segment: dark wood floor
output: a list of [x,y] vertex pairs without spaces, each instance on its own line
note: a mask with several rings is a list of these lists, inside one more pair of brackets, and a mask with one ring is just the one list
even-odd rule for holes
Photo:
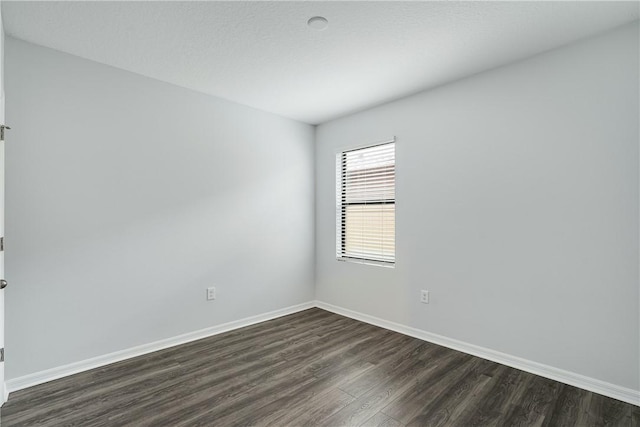
[[336,426],[605,426],[640,426],[640,408],[498,364],[317,309],[302,312],[72,376],[11,394],[1,413],[2,426],[220,426],[245,425],[304,426],[313,425]]

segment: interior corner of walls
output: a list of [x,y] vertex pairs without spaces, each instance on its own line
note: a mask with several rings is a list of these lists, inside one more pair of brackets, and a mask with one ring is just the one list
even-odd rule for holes
[[318,157],[318,125],[312,125],[313,155],[312,167],[313,183],[313,204],[312,208],[313,222],[313,234],[312,232],[313,246],[312,252],[313,260],[312,270],[313,290],[313,294],[314,304],[317,297],[317,288],[318,278],[317,274],[318,268],[318,258],[317,237],[318,233],[317,226],[318,187],[318,173],[317,169]]
[[[305,300],[314,298],[314,145],[313,126],[31,43],[11,38],[7,64],[7,96],[20,102],[10,103],[13,138],[31,143],[12,145],[12,166],[7,168],[7,226],[16,245],[9,260],[15,284],[13,304],[7,311],[7,337],[11,339],[14,357],[8,379],[173,335]],[[87,290],[88,276],[96,290],[113,281],[104,271],[117,272],[118,286],[128,291],[126,300],[109,293],[97,304]],[[55,320],[57,352],[46,352],[51,338],[40,326],[52,298],[62,303]],[[145,319],[121,334],[113,334],[113,310],[125,317]],[[26,297],[30,289],[50,281],[52,275],[66,278],[34,300]],[[51,221],[36,230],[38,207],[43,203],[50,207]],[[109,111],[109,120],[120,132],[117,141],[98,129]],[[42,129],[73,122],[73,134],[41,133]],[[57,190],[55,199],[30,191],[45,182]],[[70,302],[92,309],[92,322],[83,322]],[[275,199],[304,200],[299,209],[282,209]],[[219,288],[215,307],[205,299],[205,289],[215,284]],[[100,195],[89,207],[74,194]],[[176,316],[166,322],[167,312],[175,313],[183,306],[190,316]],[[167,239],[169,234],[178,252],[156,243]],[[82,151],[83,162],[76,162],[67,154]],[[41,251],[23,251],[36,240]],[[139,170],[153,152],[153,166]],[[248,298],[265,293],[269,286],[268,298]],[[52,248],[53,258],[39,256]],[[146,111],[132,120],[132,111]],[[180,148],[175,145],[175,135],[180,135]],[[175,277],[180,278],[180,289],[175,288]],[[34,173],[24,174],[26,163]],[[262,239],[256,239],[254,231],[259,229]],[[61,236],[59,229],[72,230]],[[24,329],[34,332],[26,338]],[[107,333],[111,339],[97,339]],[[30,150],[39,152],[35,159]]]

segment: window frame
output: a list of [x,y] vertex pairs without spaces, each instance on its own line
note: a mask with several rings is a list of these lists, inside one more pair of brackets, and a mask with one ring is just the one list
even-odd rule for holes
[[[357,202],[346,203],[347,190],[345,184],[347,171],[345,167],[340,166],[336,171],[336,213],[340,209],[340,215],[336,214],[336,239],[339,240],[340,249],[336,240],[336,261],[379,266],[389,268],[394,268],[397,261],[395,246],[395,209],[397,198],[395,193],[396,185],[396,158],[395,154],[396,148],[396,140],[395,136],[390,139],[368,144],[348,147],[337,150],[336,155],[336,160],[340,159],[340,165],[345,164],[347,153],[389,144],[394,144],[394,157],[393,161],[394,171],[394,198],[361,203]],[[345,255],[346,249],[346,205],[388,205],[393,204],[394,208],[394,240],[393,261],[350,256]],[[338,187],[341,188],[338,195]]]

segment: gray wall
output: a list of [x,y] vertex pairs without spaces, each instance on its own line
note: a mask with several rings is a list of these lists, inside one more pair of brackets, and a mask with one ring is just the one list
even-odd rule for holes
[[[8,379],[230,321],[313,300],[313,127],[52,50],[8,38],[6,45],[7,120],[13,128],[7,151],[7,233],[6,274],[11,286],[7,289],[6,335]],[[205,301],[205,287],[217,285],[217,301]]]
[[[318,126],[316,136],[316,298],[321,301],[630,388],[639,389],[639,329],[638,170],[639,142],[638,23],[597,37],[367,111]],[[393,269],[335,261],[335,152],[341,148],[376,142],[397,135],[397,266]],[[419,289],[430,290],[430,305],[419,303]]]

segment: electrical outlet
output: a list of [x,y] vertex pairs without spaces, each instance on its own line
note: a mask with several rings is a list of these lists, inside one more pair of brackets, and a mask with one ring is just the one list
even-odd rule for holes
[[425,290],[421,290],[420,301],[423,303],[428,304],[429,302],[429,291]]
[[207,289],[207,300],[215,300],[216,298],[216,288],[214,287],[210,287],[208,288]]

